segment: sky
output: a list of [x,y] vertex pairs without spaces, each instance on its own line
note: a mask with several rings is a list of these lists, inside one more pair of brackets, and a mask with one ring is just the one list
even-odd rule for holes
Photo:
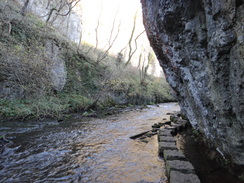
[[[136,27],[134,35],[134,38],[145,30],[142,20],[142,13],[140,0],[82,0],[79,4],[79,10],[82,9],[79,13],[82,17],[82,43],[88,43],[94,45],[97,43],[99,48],[104,49],[108,46],[112,28],[113,26],[113,22],[115,22],[114,30],[112,34],[112,39],[115,38],[119,28],[118,36],[113,45],[110,51],[110,54],[116,55],[127,45],[130,38],[133,26],[134,20],[135,15],[136,17]],[[150,46],[145,31],[138,39],[138,51],[133,58],[132,66],[133,65],[137,67],[140,53],[148,52],[152,52],[152,48]],[[155,75],[158,76],[160,75],[161,69],[157,62],[157,68],[159,68],[155,70]],[[98,31],[98,41],[96,41],[96,29],[98,20],[99,22]],[[124,55],[126,56],[126,52]]]

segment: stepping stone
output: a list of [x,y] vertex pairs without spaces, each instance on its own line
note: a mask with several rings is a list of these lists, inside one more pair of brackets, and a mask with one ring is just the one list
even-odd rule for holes
[[163,156],[166,161],[171,160],[187,160],[185,156],[181,151],[177,150],[164,150]]
[[200,183],[200,181],[197,175],[193,174],[184,174],[180,172],[176,171],[171,171],[170,174],[170,183]]
[[171,136],[158,136],[159,143],[160,142],[176,142],[176,140]]
[[173,136],[171,134],[171,130],[169,129],[162,128],[164,129],[160,129],[159,132],[159,136]]
[[164,150],[177,150],[177,148],[175,142],[159,142],[158,151],[160,156],[163,156]]
[[189,162],[188,161],[174,160],[169,160],[171,161],[166,161],[166,175],[169,176],[171,171],[179,171],[179,172],[188,174],[193,173],[193,174],[195,173],[193,165]]

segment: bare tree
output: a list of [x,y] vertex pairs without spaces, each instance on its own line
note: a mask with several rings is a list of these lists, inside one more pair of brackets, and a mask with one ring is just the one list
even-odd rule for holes
[[[116,32],[114,36],[114,34],[115,30],[117,17],[119,9],[119,6],[114,17],[110,33],[108,41],[108,44],[106,45],[105,46],[99,54],[98,53],[97,59],[97,63],[99,63],[107,57],[109,52],[113,46],[118,37],[120,30],[121,22],[119,22],[119,24],[117,28],[117,32]],[[97,21],[97,25],[95,30],[96,34],[96,44],[94,52],[95,51],[98,49],[98,29],[100,25],[100,21],[101,13],[100,14]],[[101,11],[102,13],[102,8]]]
[[[48,14],[44,16],[47,16],[46,23],[49,23],[51,18],[52,18],[53,13],[55,12],[56,17],[59,16],[65,16],[69,15],[72,10],[81,0],[60,0],[57,2],[56,0],[55,2],[52,0],[48,0],[48,2],[46,8],[47,9],[49,10]],[[54,19],[55,21],[55,18]]]
[[29,2],[29,0],[26,0],[24,4],[24,5],[21,10],[21,13],[24,17],[26,15],[27,9]]
[[102,3],[101,1],[101,10],[99,16],[97,20],[97,25],[95,29],[96,41],[95,50],[94,50],[95,52],[98,48],[99,40],[98,38],[99,38],[98,34],[98,30],[100,26],[100,20],[102,13],[103,10]]
[[100,53],[97,58],[97,62],[99,63],[108,56],[108,54],[110,50],[113,46],[118,36],[120,31],[120,27],[121,23],[119,23],[117,31],[115,36],[114,37],[113,39],[112,36],[113,38],[113,34],[115,26],[115,23],[116,17],[113,22],[112,28],[111,30],[110,37],[108,43],[108,48]]
[[[121,55],[123,51],[126,50],[127,47],[129,47],[128,59],[126,60],[125,65],[126,66],[130,63],[133,56],[136,52],[138,48],[137,41],[140,36],[145,32],[145,30],[138,34],[135,38],[134,40],[134,36],[136,28],[137,12],[136,12],[134,17],[132,30],[130,36],[129,40],[126,46],[120,50],[122,51],[119,52]],[[133,45],[133,39],[134,41],[134,48]]]
[[148,70],[150,65],[152,65],[155,60],[155,59],[154,55],[150,52],[149,52],[146,57],[144,53],[144,55],[143,62],[142,59],[142,53],[140,54],[139,59],[138,67],[140,74],[140,84],[143,86],[147,86],[148,82],[146,82],[148,75]]
[[129,57],[125,65],[129,65],[128,64],[130,61],[132,56],[130,55],[133,55],[132,48],[132,41],[134,34],[136,26],[137,12],[136,13],[134,17],[133,27],[132,30],[130,38],[128,43],[129,47]]
[[[42,17],[47,17],[46,22],[47,23],[49,23],[51,19],[52,17],[53,19],[52,24],[57,17],[58,16],[65,16],[69,15],[71,11],[81,0],[57,0],[59,1],[52,0],[48,0],[47,3],[46,9],[48,10],[48,13]],[[21,10],[21,14],[24,16],[25,16],[28,10],[33,2],[33,0],[26,0]],[[54,11],[56,17],[53,17]]]
[[129,63],[130,63],[133,56],[136,52],[138,48],[137,41],[137,40],[145,31],[145,30],[139,34],[134,40],[135,47],[133,51],[133,48],[130,46],[128,58],[125,64],[126,67]]

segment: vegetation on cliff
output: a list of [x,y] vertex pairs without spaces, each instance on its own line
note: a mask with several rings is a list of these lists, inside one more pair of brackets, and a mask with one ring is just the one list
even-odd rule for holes
[[45,23],[33,14],[29,13],[24,16],[21,13],[19,5],[15,4],[0,2],[0,86],[0,120],[7,119],[24,119],[50,117],[60,117],[63,113],[91,111],[119,105],[139,105],[173,101],[174,99],[170,94],[170,89],[164,78],[153,77],[147,74],[146,66],[141,70],[130,65],[125,66],[124,62],[119,62],[115,56],[109,55],[99,63],[93,59],[94,54],[98,54],[102,51],[93,49],[88,45],[82,45],[81,49],[77,49],[76,45],[70,42],[52,27],[48,27]]

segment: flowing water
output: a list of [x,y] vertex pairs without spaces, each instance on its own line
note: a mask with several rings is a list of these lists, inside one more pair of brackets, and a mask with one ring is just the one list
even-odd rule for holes
[[166,177],[164,174],[164,161],[158,157],[157,137],[155,136],[143,140],[133,140],[129,137],[151,129],[151,125],[159,122],[168,117],[166,113],[180,110],[176,103],[169,103],[156,106],[150,106],[146,109],[122,113],[117,115],[106,117],[102,119],[92,118],[78,119],[63,123],[53,122],[13,123],[3,123],[0,127],[0,135],[5,135],[11,142],[7,144],[4,150],[0,155],[0,182],[6,183],[13,182],[20,183],[29,182],[33,183],[66,182],[95,182],[104,183],[159,182],[166,182]]

